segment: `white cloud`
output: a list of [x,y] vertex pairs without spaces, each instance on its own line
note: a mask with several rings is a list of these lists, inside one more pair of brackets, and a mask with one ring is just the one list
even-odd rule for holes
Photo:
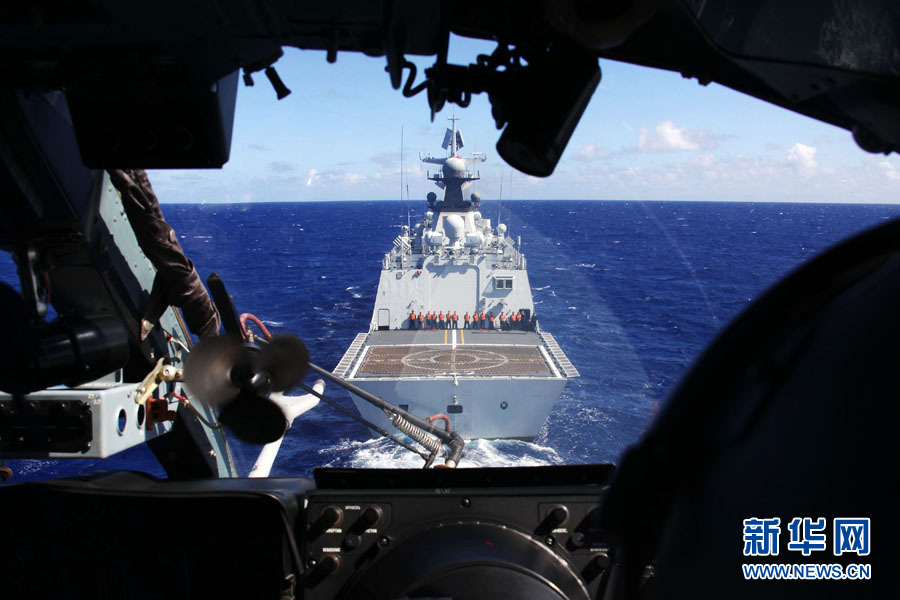
[[395,167],[400,163],[400,152],[380,152],[370,156],[370,161],[374,163],[383,169]]
[[880,166],[885,177],[891,180],[895,181],[900,180],[900,170],[888,161],[884,160],[879,162],[879,166]]
[[690,130],[686,128],[676,126],[673,122],[667,120],[658,124],[652,134],[645,128],[641,128],[638,133],[638,151],[643,152],[694,151],[704,149],[714,149],[717,145],[717,140],[706,130]]
[[341,186],[354,185],[364,183],[366,178],[361,174],[352,172],[348,172],[341,169],[329,169],[321,172],[315,169],[310,169],[308,173],[306,185],[309,186],[330,186],[334,185]]
[[610,149],[603,147],[601,143],[599,142],[592,144],[585,144],[577,153],[573,158],[573,160],[586,162],[598,160],[610,157],[613,153]]
[[796,173],[802,177],[809,177],[815,173],[818,163],[815,158],[817,150],[813,147],[797,142],[787,151],[786,158],[788,163],[792,166]]
[[289,172],[294,170],[294,166],[288,162],[282,161],[276,161],[268,163],[267,168],[272,171],[281,173],[285,172]]
[[[646,165],[620,165],[613,161],[584,164],[571,163],[571,168],[559,174],[571,188],[564,198],[579,199],[672,200],[830,202],[898,202],[897,183],[900,179],[900,157],[881,158],[862,156],[860,161],[838,167],[810,166],[809,160],[815,161],[814,154],[797,148],[794,161],[788,161],[785,156],[715,156],[705,153],[699,153],[674,160]],[[798,174],[800,168],[815,168],[815,177],[805,177]]]

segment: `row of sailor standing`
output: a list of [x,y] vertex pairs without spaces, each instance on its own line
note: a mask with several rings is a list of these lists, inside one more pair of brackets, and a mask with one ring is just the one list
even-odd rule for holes
[[472,314],[466,312],[461,318],[456,311],[439,312],[427,311],[426,313],[411,311],[408,320],[408,329],[412,330],[421,329],[458,329],[461,322],[464,329],[537,331],[537,318],[535,313],[530,313],[526,310],[499,312],[496,316],[493,312],[476,311]]

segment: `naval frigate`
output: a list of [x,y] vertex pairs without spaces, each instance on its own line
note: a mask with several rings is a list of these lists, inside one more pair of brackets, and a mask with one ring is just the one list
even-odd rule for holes
[[[423,220],[411,228],[405,224],[384,257],[369,330],[357,335],[332,373],[365,390],[388,400],[418,417],[440,420],[465,439],[534,439],[569,379],[580,375],[551,334],[539,327],[529,283],[526,260],[505,224],[495,226],[480,212],[480,195],[472,192],[466,200],[467,188],[480,177],[469,168],[486,160],[484,153],[463,159],[459,154],[464,143],[454,115],[441,145],[448,153],[446,157],[419,156],[424,163],[438,165],[440,169],[427,175],[444,193],[440,201],[434,191],[427,194],[428,209]],[[379,408],[350,393],[360,415],[383,428],[390,428],[388,416]]]

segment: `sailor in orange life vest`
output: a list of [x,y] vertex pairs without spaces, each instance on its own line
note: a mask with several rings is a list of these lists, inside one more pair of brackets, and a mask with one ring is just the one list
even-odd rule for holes
[[422,312],[420,311],[418,314],[417,321],[418,319],[418,323],[417,326],[419,330],[424,329],[424,317]]
[[445,329],[446,325],[444,313],[443,311],[440,311],[438,319],[439,321],[439,329]]
[[408,327],[410,330],[414,330],[416,328],[416,324],[417,318],[415,311],[414,310],[410,313],[409,318],[409,323]]
[[425,323],[426,329],[431,329],[432,325],[432,314],[430,310],[426,313],[425,319]]
[[452,325],[453,329],[458,329],[458,322],[459,318],[458,313],[454,310],[452,317]]
[[499,324],[500,330],[505,330],[506,328],[506,319],[505,315],[502,311],[499,316]]
[[493,313],[488,313],[488,329],[494,329],[494,317]]
[[466,312],[464,316],[464,328],[469,330],[470,326],[470,316],[468,312]]

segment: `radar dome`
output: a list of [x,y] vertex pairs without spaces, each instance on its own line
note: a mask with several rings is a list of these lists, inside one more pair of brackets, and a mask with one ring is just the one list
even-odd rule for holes
[[442,172],[445,178],[464,178],[466,175],[466,170],[465,161],[462,159],[453,157],[446,160],[442,167]]
[[506,225],[501,223],[497,227],[497,231],[500,235],[504,235],[505,234],[507,230],[507,226]]
[[477,206],[480,203],[481,199],[480,194],[476,193],[478,192],[473,192],[470,197],[471,201],[472,201],[473,205]]
[[477,221],[482,219],[482,213],[481,215],[480,211],[475,211],[473,215],[474,219]]
[[444,218],[444,231],[451,240],[454,240],[462,238],[465,232],[465,223],[462,217],[459,215],[454,214]]

